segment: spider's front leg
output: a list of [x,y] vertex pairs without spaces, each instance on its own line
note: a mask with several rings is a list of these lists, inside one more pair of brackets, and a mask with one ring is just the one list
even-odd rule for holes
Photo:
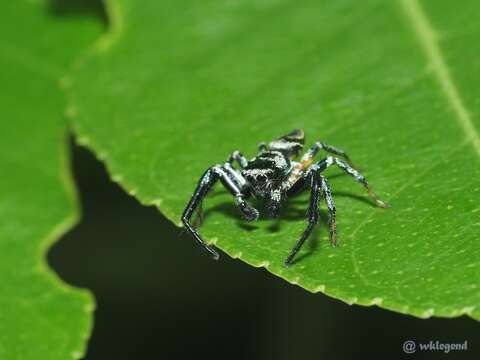
[[245,157],[240,151],[236,150],[230,154],[227,160],[227,164],[232,165],[234,161],[237,161],[240,166],[242,169],[246,167],[248,163],[248,161]]
[[284,264],[287,268],[291,263],[295,256],[301,248],[306,240],[310,235],[315,225],[318,221],[319,213],[319,203],[320,193],[322,193],[329,212],[329,219],[330,233],[332,245],[336,245],[336,210],[332,195],[326,178],[322,176],[312,169],[308,174],[308,178],[310,178],[311,195],[310,199],[310,203],[308,211],[308,225],[301,237],[297,242],[286,260]]
[[210,168],[203,174],[198,183],[193,195],[185,209],[182,216],[182,221],[185,227],[202,247],[207,251],[213,255],[214,259],[218,259],[219,255],[217,251],[206,244],[199,234],[190,222],[191,218],[195,211],[202,202],[204,198],[217,180],[220,180],[225,187],[231,194],[235,196],[236,203],[244,217],[248,221],[252,221],[257,219],[259,215],[258,211],[249,205],[244,198],[245,196],[242,192],[240,187],[235,179],[232,175],[233,170],[227,163],[226,166],[217,165]]

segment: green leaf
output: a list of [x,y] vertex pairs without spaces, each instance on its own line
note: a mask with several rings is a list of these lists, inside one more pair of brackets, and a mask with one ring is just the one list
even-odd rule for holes
[[75,289],[61,282],[46,264],[45,253],[49,245],[77,222],[78,214],[75,193],[70,179],[66,121],[64,115],[65,99],[58,84],[77,52],[84,49],[100,34],[101,28],[98,21],[84,17],[66,20],[55,17],[45,1],[15,1],[3,3],[0,24],[1,41],[0,60],[2,92],[0,96],[1,123],[0,128],[0,219],[0,359],[65,359],[82,357],[91,329],[94,304],[91,294],[85,290]]
[[75,75],[71,96],[77,140],[93,149],[106,163],[113,178],[144,204],[154,204],[176,224],[201,174],[209,166],[224,161],[229,153],[238,148],[249,157],[256,155],[257,143],[279,137],[294,128],[304,128],[308,145],[319,139],[346,150],[380,195],[393,206],[388,211],[373,206],[360,186],[334,169],[326,171],[337,203],[338,248],[330,247],[324,209],[321,225],[288,270],[281,265],[305,228],[308,193],[290,203],[276,220],[261,219],[253,225],[242,222],[231,197],[219,185],[203,204],[207,216],[200,230],[203,237],[233,257],[267,270],[312,292],[321,292],[351,304],[373,305],[420,317],[469,315],[480,319],[479,258],[480,141],[478,132],[480,107],[475,89],[480,80],[478,56],[478,27],[470,15],[480,11],[478,2],[470,0],[459,6],[450,1],[316,1],[152,1],[112,0],[108,2],[113,28]]

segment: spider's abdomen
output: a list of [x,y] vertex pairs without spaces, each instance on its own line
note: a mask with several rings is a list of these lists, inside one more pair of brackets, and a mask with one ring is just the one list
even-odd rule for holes
[[305,139],[303,130],[297,129],[290,132],[290,133],[270,142],[268,145],[268,149],[272,151],[277,151],[282,153],[287,157],[291,159],[295,157],[302,151],[304,144]]

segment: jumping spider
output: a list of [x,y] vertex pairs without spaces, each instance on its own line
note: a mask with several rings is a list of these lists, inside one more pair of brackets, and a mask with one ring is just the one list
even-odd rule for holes
[[[328,209],[329,215],[330,238],[332,246],[336,246],[336,209],[327,179],[319,174],[331,165],[336,165],[346,173],[354,178],[364,186],[377,205],[384,208],[389,207],[373,191],[364,176],[355,170],[349,158],[345,152],[328,144],[317,142],[301,157],[300,161],[294,161],[303,148],[305,139],[303,130],[298,129],[267,144],[263,143],[259,144],[259,154],[249,161],[238,151],[234,151],[223,165],[214,165],[207,170],[200,179],[194,193],[184,211],[182,221],[186,228],[203,248],[212,254],[215,259],[219,258],[217,251],[205,243],[190,222],[192,216],[216,181],[220,180],[226,189],[235,197],[235,201],[245,220],[250,221],[258,220],[259,211],[248,204],[246,199],[251,196],[266,200],[269,217],[277,217],[282,201],[305,190],[310,187],[311,194],[308,212],[308,225],[283,264],[288,267],[310,234],[319,217],[319,200],[322,193]],[[343,158],[345,161],[329,156],[315,163],[314,156],[322,149]],[[235,169],[232,165],[235,160],[242,170]]]

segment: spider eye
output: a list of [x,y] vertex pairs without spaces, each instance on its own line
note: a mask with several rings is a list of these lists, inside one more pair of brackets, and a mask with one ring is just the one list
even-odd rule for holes
[[260,183],[262,183],[266,181],[267,181],[267,177],[264,175],[260,174],[256,177],[256,181]]

